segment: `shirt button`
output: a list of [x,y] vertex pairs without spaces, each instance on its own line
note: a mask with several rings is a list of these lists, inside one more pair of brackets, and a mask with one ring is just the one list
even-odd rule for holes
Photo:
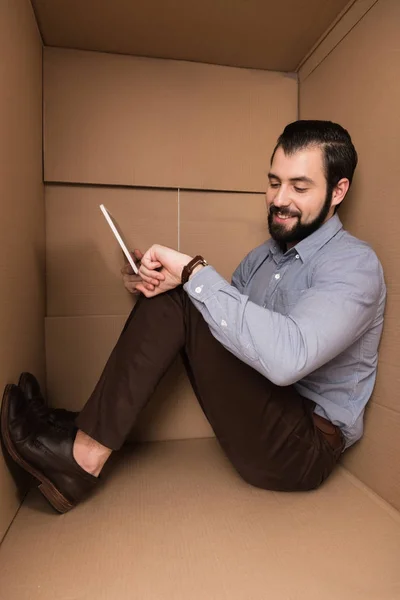
[[299,254],[296,254],[295,258],[298,259],[300,258]]
[[199,286],[195,288],[195,292],[198,294],[200,294],[202,290],[202,286]]
[[221,321],[221,326],[223,327],[227,327],[227,322],[224,320]]
[[275,274],[275,279],[278,280],[280,279],[281,275],[278,273]]

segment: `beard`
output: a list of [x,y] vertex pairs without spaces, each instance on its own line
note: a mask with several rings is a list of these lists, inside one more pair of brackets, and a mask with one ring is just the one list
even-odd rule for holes
[[[271,205],[269,209],[268,218],[268,226],[271,237],[280,244],[297,243],[304,239],[319,229],[324,222],[328,214],[331,207],[332,191],[328,190],[324,203],[318,215],[310,223],[301,223],[301,214],[295,213],[283,207],[281,208]],[[291,215],[298,220],[289,230],[284,224],[274,222],[273,215],[279,212],[283,215]]]

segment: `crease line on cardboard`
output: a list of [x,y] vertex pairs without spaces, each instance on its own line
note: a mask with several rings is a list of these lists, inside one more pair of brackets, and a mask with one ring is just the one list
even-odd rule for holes
[[177,241],[178,245],[177,247],[178,253],[180,250],[180,189],[178,186],[177,203],[177,221],[178,219],[177,226],[177,235],[178,239]]
[[328,37],[338,24],[353,7],[359,0],[351,0],[342,10],[330,24],[327,28],[322,34],[311,48],[300,61],[296,67],[295,71],[298,73],[302,67],[309,59],[318,49],[321,45]]
[[372,501],[383,509],[390,516],[398,523],[400,523],[400,514],[396,507],[392,504],[386,500],[378,493],[361,479],[352,473],[348,468],[342,464],[337,468],[340,469],[345,477],[348,478],[353,485],[367,495]]
[[[167,191],[176,191],[177,187],[143,185],[127,184],[81,182],[46,180],[44,182],[45,186],[52,187],[82,187],[99,188],[144,190]],[[230,194],[247,194],[264,195],[266,191],[227,189],[198,188],[192,187],[178,188],[184,192],[195,192]]]
[[383,409],[393,413],[398,416],[400,416],[400,411],[388,406],[386,406],[373,398],[371,401],[370,406],[378,406]]
[[116,313],[106,314],[102,313],[98,314],[60,314],[46,315],[45,322],[52,321],[52,320],[71,319],[109,319],[124,318],[126,319],[129,315],[129,310],[125,313],[121,313],[115,314]]
[[[296,69],[299,75],[300,84],[304,83],[307,79],[325,60],[340,44],[363,19],[377,3],[379,0],[368,0],[372,3],[365,9],[361,10],[357,17],[351,14],[362,0],[356,0],[347,6],[309,52],[299,64]],[[333,35],[334,31],[338,28],[346,17],[349,18],[351,24],[347,23],[343,33],[339,37],[338,41],[331,46],[329,50],[322,50],[321,56],[317,57],[315,65],[311,67],[310,71],[303,76],[302,74],[306,69],[307,63],[312,61],[313,57],[319,52],[324,43],[329,42],[329,37]]]
[[31,489],[28,489],[23,495],[21,499],[20,503],[16,510],[14,515],[6,528],[2,537],[0,537],[0,546],[2,546],[5,542],[7,537],[10,532],[13,525],[22,507],[22,506],[26,499]]

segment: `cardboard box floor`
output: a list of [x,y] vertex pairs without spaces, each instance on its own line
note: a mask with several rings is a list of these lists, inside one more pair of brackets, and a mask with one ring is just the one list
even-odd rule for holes
[[306,494],[268,492],[249,486],[235,472],[214,439],[153,442],[127,448],[115,455],[95,496],[64,516],[56,515],[36,489],[28,495],[0,550],[1,600],[126,600],[130,599],[261,600],[268,598],[294,600],[395,600],[400,598],[399,558],[400,546],[400,515],[340,466],[320,490]]

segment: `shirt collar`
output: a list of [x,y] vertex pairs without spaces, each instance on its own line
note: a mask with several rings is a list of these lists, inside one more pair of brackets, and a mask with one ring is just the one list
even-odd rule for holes
[[[295,250],[299,255],[303,262],[310,258],[321,248],[333,238],[343,227],[339,217],[336,213],[315,232],[304,239],[297,244],[291,250]],[[279,245],[274,241],[269,249],[276,263],[278,261],[283,253]]]

